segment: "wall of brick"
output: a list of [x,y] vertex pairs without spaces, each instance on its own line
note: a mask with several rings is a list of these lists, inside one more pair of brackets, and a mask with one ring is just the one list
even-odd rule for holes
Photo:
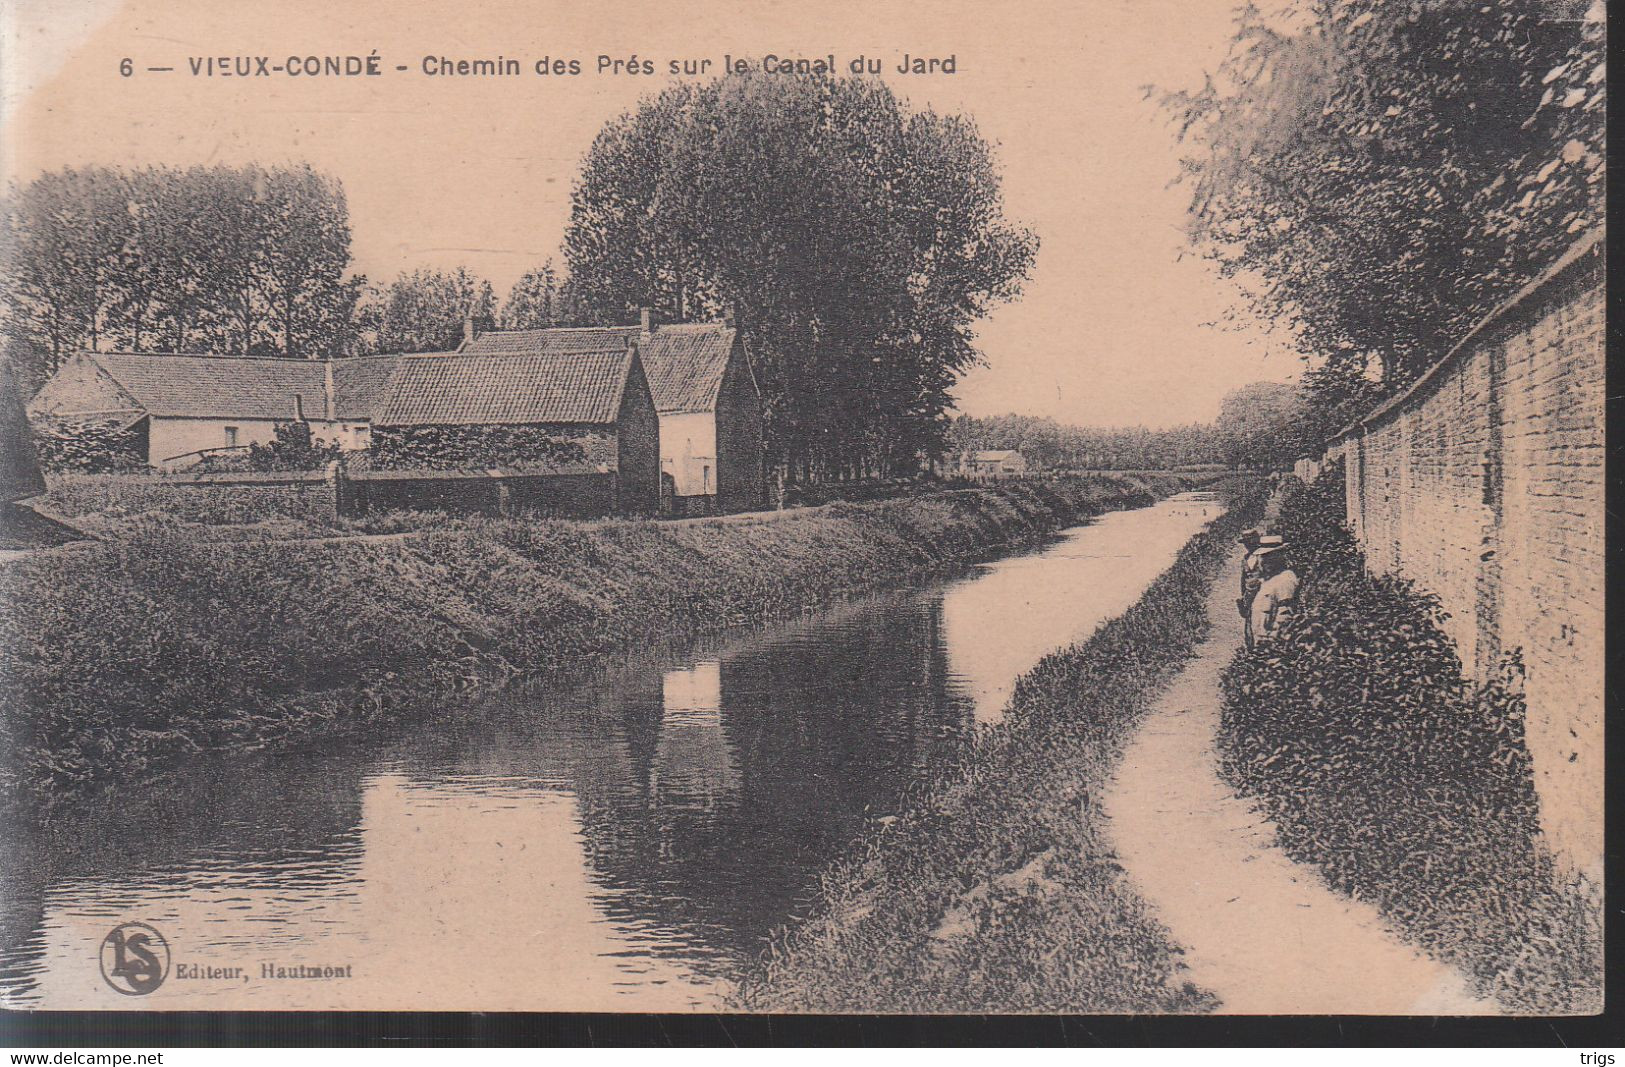
[[1438,596],[1450,617],[1446,625],[1467,670],[1477,679],[1488,678],[1509,651],[1522,650],[1529,714],[1527,730],[1547,836],[1556,850],[1581,869],[1600,869],[1603,852],[1605,329],[1602,241],[1591,237],[1483,323],[1414,386],[1342,433],[1327,452],[1344,456],[1348,519],[1374,571],[1402,574]]

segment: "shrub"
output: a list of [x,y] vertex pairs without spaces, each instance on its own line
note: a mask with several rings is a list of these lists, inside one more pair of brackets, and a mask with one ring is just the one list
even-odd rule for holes
[[1520,657],[1511,653],[1497,677],[1478,687],[1465,678],[1437,600],[1402,579],[1372,576],[1343,521],[1343,474],[1340,464],[1326,470],[1311,488],[1292,481],[1279,518],[1302,580],[1297,609],[1277,639],[1238,655],[1224,674],[1221,740],[1224,774],[1237,788],[1260,798],[1290,856],[1320,865],[1335,888],[1376,903],[1409,937],[1467,970],[1481,990],[1496,992],[1505,1007],[1544,1013],[1583,1009],[1599,994],[1592,936],[1582,924],[1547,938],[1546,949],[1530,952],[1534,928],[1558,913],[1575,910],[1588,888],[1579,880],[1559,888],[1553,861],[1540,842],[1537,799],[1526,745]]
[[185,485],[158,475],[101,474],[53,474],[41,505],[46,511],[87,532],[102,537],[128,537],[154,529],[174,530],[180,527],[216,527],[209,536],[226,538],[242,527],[271,524],[265,532],[279,537],[339,533],[331,486]]
[[41,466],[45,471],[90,473],[147,470],[141,433],[126,419],[77,419],[43,418],[32,423]]
[[335,442],[322,443],[314,439],[308,421],[277,423],[274,427],[274,439],[268,443],[251,443],[245,453],[234,456],[210,456],[197,466],[199,470],[211,469],[244,470],[260,472],[321,470],[344,456],[343,448]]

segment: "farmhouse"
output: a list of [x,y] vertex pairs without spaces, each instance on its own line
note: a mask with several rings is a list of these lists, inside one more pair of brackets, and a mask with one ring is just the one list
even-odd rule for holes
[[963,472],[972,477],[994,477],[1025,473],[1027,469],[1026,459],[1019,450],[987,450],[966,453],[962,461]]
[[305,420],[316,438],[352,449],[368,447],[370,406],[375,400],[378,378],[392,369],[392,357],[337,361],[135,353],[80,352],[68,357],[26,408],[32,420],[71,424],[99,424],[120,432],[137,461],[166,469],[184,466],[205,456],[273,441],[277,424]]
[[[61,428],[100,426],[99,447],[126,449],[133,463],[173,470],[273,441],[279,424],[305,422],[313,439],[363,453],[372,471],[434,471],[437,494],[452,494],[452,471],[552,477],[555,496],[569,481],[572,512],[655,511],[665,494],[667,509],[688,515],[760,508],[764,494],[762,403],[741,332],[728,322],[655,325],[646,313],[640,326],[467,333],[458,351],[321,360],[84,352],[68,358],[27,407],[30,419]],[[369,490],[378,505],[413,506],[422,501],[389,498],[379,479]],[[405,492],[405,479],[393,477],[390,492]]]
[[585,343],[588,338],[619,338],[634,343],[647,373],[659,420],[661,470],[673,480],[673,510],[684,513],[736,512],[761,507],[764,499],[762,400],[741,332],[731,323],[689,323],[657,325],[646,310],[640,326],[491,332],[472,337],[460,350],[466,353],[493,354],[522,352],[540,346]]

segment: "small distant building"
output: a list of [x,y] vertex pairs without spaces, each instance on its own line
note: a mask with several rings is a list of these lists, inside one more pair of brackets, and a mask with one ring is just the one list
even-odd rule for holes
[[472,354],[512,354],[540,347],[587,343],[591,339],[614,339],[635,345],[647,375],[660,422],[661,470],[672,479],[672,510],[691,514],[746,511],[764,506],[765,488],[762,399],[741,332],[731,322],[656,324],[646,311],[640,326],[553,329],[490,332],[471,337],[459,351]]
[[962,472],[971,477],[996,477],[1023,474],[1028,470],[1027,461],[1019,450],[987,450],[965,453],[962,462]]
[[122,432],[137,460],[159,468],[178,468],[209,454],[225,453],[273,441],[277,424],[307,421],[314,440],[339,443],[349,449],[366,448],[370,437],[370,416],[381,378],[386,380],[398,356],[337,361],[165,354],[82,352],[69,356],[26,407],[30,420],[62,423],[98,423]]

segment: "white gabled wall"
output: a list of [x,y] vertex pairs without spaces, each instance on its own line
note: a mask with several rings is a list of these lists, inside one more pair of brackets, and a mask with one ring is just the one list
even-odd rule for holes
[[677,496],[715,495],[717,488],[716,431],[715,416],[710,413],[660,414],[659,427],[662,472],[673,475]]

